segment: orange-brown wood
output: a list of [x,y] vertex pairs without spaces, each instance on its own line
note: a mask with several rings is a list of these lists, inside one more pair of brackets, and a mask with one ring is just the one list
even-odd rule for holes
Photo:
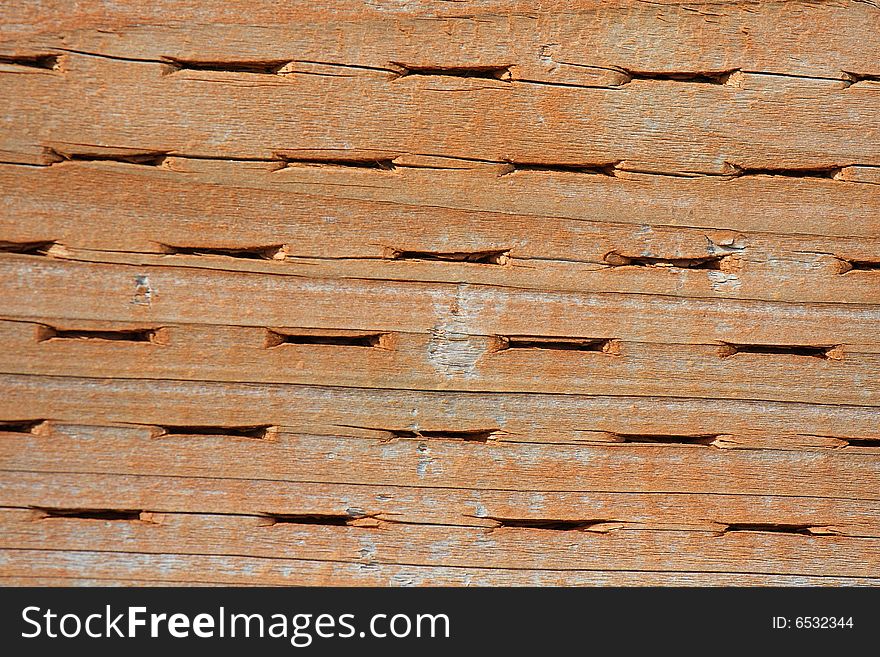
[[876,35],[880,12],[871,2],[721,1],[709,5],[611,0],[432,2],[79,2],[10,0],[0,9],[0,582],[9,585],[878,585],[880,536],[880,52]]

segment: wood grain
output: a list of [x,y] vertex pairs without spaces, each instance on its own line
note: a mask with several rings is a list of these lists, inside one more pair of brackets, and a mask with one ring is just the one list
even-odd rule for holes
[[[11,122],[0,149],[8,153],[20,152],[25,161],[47,161],[46,147],[62,150],[69,143],[214,157],[275,158],[279,156],[353,150],[397,154],[414,153],[522,163],[598,166],[614,165],[627,170],[676,173],[732,174],[739,169],[816,169],[854,165],[880,166],[880,158],[864,137],[879,131],[877,83],[791,77],[741,72],[722,85],[639,79],[619,87],[573,87],[440,75],[394,77],[394,72],[359,69],[341,78],[325,70],[338,68],[321,64],[319,74],[264,75],[245,72],[189,71],[169,74],[167,63],[69,54],[59,72],[5,76]],[[87,97],[73,91],[93,80],[106,81]],[[187,107],[185,120],[176,120],[181,107]],[[406,131],[388,130],[389,125],[407,126]],[[51,106],[52,120],[39,118]],[[112,119],[117,116],[129,117],[123,125]],[[779,131],[781,120],[792,130]],[[834,132],[822,129],[833,120]],[[750,133],[747,146],[740,134]]]
[[[463,528],[398,524],[375,527],[328,527],[271,522],[259,517],[179,514],[152,514],[147,521],[112,521],[51,518],[37,519],[31,510],[3,510],[3,548],[27,549],[52,544],[57,551],[142,552],[148,554],[164,554],[175,551],[196,556],[239,556],[243,546],[256,558],[279,559],[294,567],[304,557],[326,562],[355,562],[369,566],[374,563],[413,566],[481,567],[488,550],[502,563],[516,563],[526,570],[650,570],[655,561],[658,537],[649,531],[619,529],[605,533]],[[754,563],[742,562],[743,568],[781,575],[796,573],[841,576],[840,571],[868,580],[875,573],[865,562],[867,555],[877,550],[878,539],[852,539],[830,536],[767,536],[759,532],[732,532],[720,535],[697,531],[666,531],[662,533],[663,551],[671,549],[665,570],[712,572],[735,555],[756,554]],[[540,552],[531,549],[536,538],[543,544]],[[126,522],[124,533],[115,525]]]
[[[275,245],[284,247],[283,260],[176,257],[159,260],[206,268],[230,268],[277,273],[430,281],[456,280],[522,288],[838,303],[877,303],[877,272],[844,269],[845,259],[872,260],[878,251],[876,216],[863,210],[877,205],[876,187],[833,180],[771,176],[675,178],[636,174],[613,177],[577,173],[522,171],[500,176],[497,167],[460,170],[402,167],[390,171],[315,165],[272,170],[279,164],[172,158],[158,167],[101,161],[70,161],[43,168],[0,166],[0,177],[10,190],[0,220],[11,242],[55,242],[54,257],[119,261],[116,251],[163,254],[174,248],[249,248]],[[509,258],[504,266],[448,265],[392,259],[394,252],[430,252],[442,249],[448,252],[504,251]],[[671,259],[724,257],[717,270],[675,270],[653,267],[613,267],[605,260],[608,253]],[[212,231],[199,230],[210,219]],[[726,228],[718,230],[719,214]]]
[[[378,333],[301,328],[276,329],[196,325],[162,326],[148,342],[89,338],[89,332],[57,335],[54,330],[75,327],[109,328],[106,324],[67,322],[50,328],[39,322],[0,321],[0,334],[11,349],[0,356],[0,366],[9,373],[63,376],[267,383],[349,387],[511,393],[527,392],[578,395],[683,397],[861,405],[870,405],[880,392],[873,374],[880,364],[876,346],[849,346],[836,357],[828,358],[801,355],[740,353],[729,356],[723,343],[682,345],[611,340],[604,351],[577,351],[566,341],[523,342],[523,348],[511,348],[498,336],[473,335],[440,328],[424,333]],[[381,336],[381,344],[372,347],[361,344],[274,343],[289,334],[295,339],[339,339],[366,334]],[[795,371],[799,377],[779,391],[778,380]],[[855,377],[865,382],[858,389],[848,385]],[[125,324],[110,324],[119,331]]]
[[730,585],[877,586],[880,582],[880,90],[879,9],[872,2],[605,0],[296,3],[169,0],[109,3],[10,0],[0,8],[0,581],[7,585],[393,585]]
[[10,52],[59,47],[104,52],[112,56],[151,59],[170,57],[200,61],[263,61],[294,58],[381,67],[394,60],[423,65],[450,65],[450,52],[458,65],[515,64],[548,81],[581,83],[602,72],[589,69],[616,66],[636,71],[673,72],[741,69],[841,78],[842,72],[878,74],[878,54],[871,29],[877,13],[871,3],[756,2],[725,1],[685,6],[672,0],[644,3],[633,1],[557,0],[543,3],[537,12],[532,2],[498,0],[467,3],[466,7],[428,2],[360,2],[344,0],[325,5],[291,7],[270,2],[192,2],[165,0],[148,4],[118,3],[98,8],[87,5],[72,8],[57,0],[36,5],[18,0],[5,5],[4,48]]

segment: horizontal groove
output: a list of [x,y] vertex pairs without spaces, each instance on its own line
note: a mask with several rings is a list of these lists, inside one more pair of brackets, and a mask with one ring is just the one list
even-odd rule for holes
[[167,151],[151,151],[120,153],[94,153],[62,151],[55,148],[44,148],[45,153],[48,158],[56,163],[68,161],[83,162],[117,162],[154,167],[162,165],[168,156]]
[[249,425],[245,426],[203,425],[195,426],[162,425],[158,427],[161,432],[158,437],[199,435],[225,437],[242,437],[256,439],[267,439],[277,428],[271,425]]
[[758,344],[743,344],[724,342],[721,351],[721,357],[728,358],[740,354],[789,355],[808,357],[826,360],[831,359],[837,360],[841,359],[840,350],[840,345],[824,345],[820,346],[810,345],[780,345]]
[[41,342],[53,340],[90,340],[136,342],[153,342],[158,329],[135,329],[113,330],[66,330],[44,325],[39,327],[37,333],[37,341]]
[[518,349],[531,349],[598,352],[605,353],[610,353],[615,342],[615,339],[597,338],[542,336],[495,336],[499,344],[494,351],[502,351]]
[[30,419],[28,420],[14,420],[0,421],[0,432],[21,433],[34,433],[35,430],[46,421],[43,419]]
[[764,523],[732,523],[726,525],[722,532],[724,534],[736,532],[751,532],[776,533],[813,536],[812,525],[800,524]]
[[493,250],[462,252],[444,252],[422,251],[393,250],[390,255],[390,259],[399,260],[430,261],[461,262],[481,264],[504,265],[509,261],[509,250]]
[[673,444],[710,446],[718,439],[721,434],[693,434],[689,435],[673,434],[642,434],[611,432],[611,435],[615,442],[622,443],[647,444]]
[[496,427],[491,429],[459,430],[390,430],[395,438],[416,439],[431,439],[448,440],[485,443],[491,440],[495,434],[501,433]]
[[271,526],[282,524],[305,525],[342,526],[347,526],[359,517],[345,514],[286,514],[270,513],[272,514],[261,514],[270,521]]
[[437,66],[409,65],[397,62],[391,62],[397,74],[395,79],[417,76],[433,76],[463,78],[479,78],[492,80],[511,81],[511,64],[500,66]]
[[50,249],[57,244],[55,241],[30,241],[20,242],[0,241],[0,252],[30,255],[47,255]]
[[497,528],[523,528],[556,531],[584,531],[594,527],[619,522],[614,520],[595,519],[585,520],[535,519],[525,519],[490,517],[485,518],[499,523]]
[[670,81],[688,83],[715,85],[726,85],[730,77],[739,71],[739,69],[731,69],[723,71],[681,72],[649,71],[639,71],[620,68],[614,68],[627,76],[628,80],[624,84],[634,81]]
[[609,265],[613,267],[656,267],[713,270],[721,270],[723,261],[727,256],[710,256],[694,258],[669,258],[634,256],[627,256],[614,251],[606,254],[603,259]]
[[314,332],[306,334],[287,333],[269,329],[267,333],[266,347],[273,347],[285,344],[310,345],[328,345],[358,347],[369,347],[374,348],[387,346],[387,338],[389,334],[380,332],[374,333],[353,334],[345,333],[318,333]]
[[396,169],[394,159],[388,158],[355,157],[349,158],[293,158],[286,156],[279,156],[279,160],[282,164],[281,171],[285,168],[293,168],[299,166],[324,167],[335,167],[365,169],[371,169],[385,171],[391,171]]
[[164,75],[172,74],[182,71],[206,71],[248,73],[266,75],[275,75],[280,73],[285,66],[292,63],[290,59],[280,60],[192,60],[170,57],[161,58],[167,65]]
[[195,247],[160,244],[165,255],[219,256],[240,259],[263,260],[280,260],[286,257],[287,245],[264,245],[245,247]]
[[83,519],[94,520],[127,521],[140,521],[143,511],[139,510],[95,509],[77,509],[34,507],[34,509],[42,514],[42,519],[51,518]]
[[56,70],[59,66],[59,55],[45,54],[47,55],[6,56],[0,56],[0,64],[5,64],[45,70]]

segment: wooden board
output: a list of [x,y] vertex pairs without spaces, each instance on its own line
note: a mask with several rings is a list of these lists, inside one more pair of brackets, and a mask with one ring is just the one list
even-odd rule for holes
[[81,2],[9,0],[0,11],[0,582],[10,585],[880,585],[880,44],[880,8],[869,2],[647,2],[598,0],[423,2]]

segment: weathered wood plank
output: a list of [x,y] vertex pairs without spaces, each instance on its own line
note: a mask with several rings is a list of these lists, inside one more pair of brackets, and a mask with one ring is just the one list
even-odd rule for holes
[[[65,142],[214,157],[271,158],[282,152],[351,149],[450,156],[525,163],[605,166],[613,164],[628,170],[685,173],[729,174],[742,169],[811,169],[857,165],[880,165],[880,158],[868,136],[880,130],[880,99],[872,83],[740,73],[723,84],[700,84],[662,80],[638,80],[615,88],[584,88],[467,77],[413,75],[394,79],[392,73],[361,69],[347,77],[319,74],[262,75],[244,72],[186,71],[168,75],[168,65],[70,54],[56,75],[7,75],[2,78],[8,129],[0,142],[0,151],[21,153],[24,161],[46,160],[43,148]],[[388,126],[406,126],[406,130],[389,130]],[[834,132],[824,129],[832,121]]]
[[[813,436],[868,438],[880,435],[880,419],[875,407],[805,404],[781,402],[672,398],[521,394],[435,392],[299,386],[276,384],[191,382],[160,380],[88,379],[29,375],[2,375],[5,396],[0,397],[0,416],[6,420],[53,419],[68,423],[121,423],[190,426],[248,426],[269,425],[293,427],[304,433],[359,435],[347,426],[384,430],[430,431],[497,430],[537,442],[574,442],[580,437],[595,441],[595,432],[668,435],[765,434],[767,445],[773,445],[773,434]],[[825,458],[807,454],[805,458]]]
[[147,4],[9,0],[0,12],[0,346],[0,582],[11,584],[647,585],[878,585],[880,450],[880,186],[880,52],[877,3],[719,0],[709,5],[613,0],[434,2],[304,3],[168,0]]
[[[0,166],[0,179],[10,187],[0,217],[0,240],[10,244],[51,243],[54,257],[233,269],[311,276],[436,281],[452,280],[522,288],[840,303],[877,303],[880,297],[877,271],[848,270],[847,260],[872,262],[880,251],[877,230],[864,210],[879,203],[873,187],[817,178],[750,176],[740,179],[686,179],[640,175],[611,178],[602,175],[524,171],[499,177],[497,173],[411,168],[388,171],[328,166],[295,167],[273,173],[271,164],[171,158],[161,167],[108,162],[68,162],[46,167]],[[175,255],[153,260],[109,251],[165,254],[176,249],[275,249],[277,260]],[[503,252],[503,266],[395,259],[395,254]],[[620,256],[652,259],[681,267],[620,266]],[[585,200],[595,208],[586,218],[581,211]],[[760,227],[796,233],[755,232]],[[779,226],[767,226],[767,217],[780,219]],[[681,269],[705,261],[705,269]],[[796,231],[825,233],[821,236],[799,235]]]
[[[845,304],[875,304],[880,298],[880,265],[870,261],[871,270],[849,269],[849,259],[822,253],[775,254],[765,259],[748,261],[737,256],[698,256],[691,262],[709,262],[706,268],[674,265],[676,258],[658,258],[662,264],[611,265],[603,263],[514,258],[497,249],[502,264],[483,265],[466,262],[432,260],[437,247],[424,249],[425,259],[420,261],[419,250],[405,259],[367,257],[350,259],[285,257],[263,261],[249,256],[241,258],[214,253],[189,255],[147,255],[50,247],[50,257],[77,261],[155,266],[173,266],[333,279],[362,279],[428,282],[457,282],[530,290],[641,294],[655,294],[663,296]],[[456,251],[457,257],[468,257],[468,251]],[[488,251],[473,251],[478,258]],[[608,259],[616,258],[615,252],[609,252]],[[653,256],[641,256],[650,262]],[[198,251],[200,247],[186,247]]]
[[245,515],[268,514],[344,516],[350,514],[406,523],[491,527],[499,525],[493,518],[572,521],[588,518],[602,519],[631,528],[720,530],[728,524],[822,527],[834,534],[880,538],[880,502],[838,497],[759,495],[586,491],[507,491],[491,489],[337,483],[195,476],[14,471],[4,471],[0,481],[0,506],[87,509],[141,509],[148,512],[227,513]]
[[440,568],[398,565],[325,562],[319,561],[169,554],[115,553],[89,551],[1,550],[0,555],[0,576],[31,581],[18,574],[39,573],[42,580],[56,586],[74,582],[91,582],[112,583],[154,581],[166,585],[208,584],[213,585],[302,585],[303,581],[315,586],[442,586],[571,586],[586,585],[627,586],[674,585],[713,586],[877,586],[880,578],[779,575],[775,574],[651,572],[497,569],[479,568]]
[[[1,548],[71,550],[239,557],[243,555],[281,560],[314,560],[364,565],[381,564],[443,567],[524,569],[531,570],[609,570],[725,572],[730,563],[738,563],[738,572],[776,574],[874,578],[873,556],[878,548],[879,539],[794,535],[757,531],[704,532],[686,531],[613,530],[606,533],[512,528],[491,529],[385,523],[377,527],[345,527],[314,524],[276,523],[257,517],[221,515],[152,514],[148,520],[118,521],[50,517],[42,519],[31,510],[0,510],[0,544]],[[534,550],[535,540],[541,540],[542,550]]]
[[468,4],[465,11],[457,4],[338,1],[331,3],[281,5],[271,2],[188,2],[165,0],[144,4],[124,1],[96,10],[90,5],[75,7],[58,0],[35,5],[24,0],[5,2],[2,50],[14,53],[57,48],[100,52],[111,56],[150,59],[169,57],[205,62],[300,60],[387,68],[391,62],[428,66],[485,66],[512,65],[511,77],[569,84],[601,84],[608,67],[655,73],[709,72],[739,69],[843,79],[845,72],[880,75],[880,55],[874,37],[878,10],[870,3],[851,1],[829,3],[721,1],[706,5],[682,4],[672,0],[644,3],[633,0],[561,0],[543,3],[538,11],[532,2],[499,0]]
[[[176,476],[214,477],[219,473],[234,473],[237,478],[347,483],[493,489],[517,491],[580,491],[585,490],[711,494],[763,494],[878,499],[877,488],[880,477],[880,457],[877,452],[757,450],[722,450],[700,445],[630,444],[555,445],[481,442],[459,439],[322,436],[279,433],[269,440],[227,435],[151,435],[147,429],[128,431],[119,428],[73,429],[44,434],[8,433],[0,446],[3,469],[11,470],[146,475],[160,473]],[[197,426],[215,426],[221,434],[230,409],[213,406],[214,419]],[[457,421],[448,431],[482,428]],[[161,426],[168,426],[173,418],[167,414]]]
[[[158,244],[231,247],[286,243],[294,256],[347,258],[385,255],[384,249],[429,250],[446,240],[448,250],[509,249],[515,257],[599,261],[609,251],[654,251],[657,257],[693,257],[706,254],[707,237],[719,247],[730,246],[742,257],[833,248],[856,257],[876,255],[880,222],[864,209],[880,204],[875,186],[839,179],[770,175],[677,177],[619,172],[614,176],[587,173],[524,170],[507,173],[503,165],[456,161],[426,168],[403,165],[408,156],[397,157],[394,170],[313,164],[278,168],[283,163],[216,160],[167,156],[158,167],[110,161],[66,161],[43,167],[0,165],[0,178],[6,188],[7,204],[0,208],[0,225],[10,240],[57,240],[70,247],[159,252]],[[69,153],[95,153],[95,146],[67,145]],[[849,166],[848,177],[873,169]],[[340,150],[337,157],[357,154]],[[85,221],[92,231],[79,230]]]
[[[618,294],[524,290],[483,285],[272,275],[171,266],[83,263],[47,257],[0,253],[0,283],[6,290],[0,301],[0,315],[11,318],[92,320],[317,328],[344,328],[360,330],[420,332],[435,330],[478,335],[543,335],[609,337],[630,341],[705,344],[717,341],[736,343],[797,345],[878,344],[878,305],[794,303]],[[262,299],[266,302],[242,307],[240,299]],[[73,282],[78,294],[73,298],[66,287]],[[538,317],[534,312],[535,306],[543,309]]]
[[[0,371],[8,373],[82,377],[218,381],[400,389],[686,397],[709,399],[754,399],[829,404],[873,405],[880,396],[880,382],[873,376],[880,365],[880,354],[861,353],[858,346],[837,347],[822,355],[735,353],[723,344],[672,345],[618,341],[610,335],[591,336],[612,341],[585,344],[583,351],[570,348],[578,345],[564,339],[529,336],[522,342],[507,343],[503,337],[470,335],[453,330],[421,333],[368,333],[288,328],[275,331],[258,327],[172,326],[139,333],[142,323],[128,326],[56,321],[51,324],[0,320],[0,340],[11,348],[0,353]],[[778,381],[790,376],[790,383],[781,389]],[[364,343],[362,335],[372,336],[375,343]],[[858,387],[851,386],[853,379],[864,382]]]

